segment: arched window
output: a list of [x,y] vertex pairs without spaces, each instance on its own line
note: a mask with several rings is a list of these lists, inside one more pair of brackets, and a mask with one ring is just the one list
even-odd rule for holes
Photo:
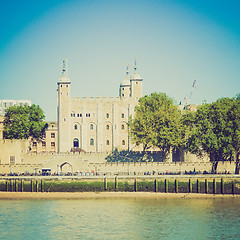
[[107,140],[106,143],[106,145],[109,145],[109,140]]
[[93,130],[94,127],[93,124],[90,124],[90,130]]
[[90,140],[90,145],[92,145],[93,147],[94,143],[94,139],[92,137]]
[[122,140],[122,145],[125,145],[125,140]]
[[75,124],[74,127],[75,130],[79,129],[78,128],[77,124]]
[[109,113],[107,113],[106,116],[106,118],[109,118]]
[[124,118],[124,113],[122,113],[122,118]]
[[109,125],[106,125],[106,130],[109,130]]
[[125,128],[123,124],[121,126],[122,131],[123,129],[124,131],[124,127]]
[[76,138],[74,138],[73,143],[73,147],[75,148],[79,148],[79,140]]

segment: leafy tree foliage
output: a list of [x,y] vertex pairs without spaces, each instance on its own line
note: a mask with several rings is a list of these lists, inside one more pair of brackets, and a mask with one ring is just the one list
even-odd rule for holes
[[40,139],[45,131],[46,127],[47,129],[47,124],[42,120],[46,119],[43,111],[38,105],[34,105],[30,106],[25,105],[23,106],[13,106],[9,107],[6,111],[4,122],[4,128],[3,135],[5,139],[27,139],[30,137],[37,139]]
[[139,105],[135,107],[134,117],[130,119],[129,124],[129,128],[130,134],[132,141],[138,145],[143,145],[144,151],[152,147],[156,147],[161,151],[162,157],[163,162],[169,153],[171,148],[176,149],[180,148],[183,144],[184,136],[184,130],[183,125],[181,119],[181,115],[177,108],[174,104],[173,100],[164,93],[153,93],[149,96],[145,96],[139,99]]
[[239,100],[232,99],[228,98],[222,98],[213,103],[209,104],[204,104],[199,107],[195,113],[189,113],[184,116],[184,122],[188,129],[187,134],[186,146],[187,150],[200,156],[207,154],[210,158],[213,163],[213,167],[212,171],[216,172],[218,161],[224,161],[233,160],[237,153],[239,156],[240,142],[240,118],[239,113],[240,107]]

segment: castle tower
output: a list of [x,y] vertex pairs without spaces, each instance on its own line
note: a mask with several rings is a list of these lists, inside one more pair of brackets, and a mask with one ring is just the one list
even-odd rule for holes
[[134,73],[131,77],[130,82],[130,94],[133,99],[138,101],[142,96],[142,86],[143,78],[136,72],[137,68],[136,65],[136,61],[135,59]]
[[129,69],[129,64],[127,64],[126,77],[122,82],[120,85],[119,93],[119,97],[122,99],[125,98],[129,98],[130,96],[130,83],[129,72],[128,67]]
[[71,83],[69,78],[67,75],[67,59],[66,57],[63,61],[62,68],[62,74],[57,83],[58,85],[58,107],[57,111],[58,119],[58,152],[65,152],[70,151],[71,147],[70,130],[70,116],[71,102],[70,89],[70,85]]

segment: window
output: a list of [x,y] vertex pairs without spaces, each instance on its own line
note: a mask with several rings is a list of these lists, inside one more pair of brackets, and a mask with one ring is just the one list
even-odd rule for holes
[[109,130],[109,125],[106,125],[106,130]]
[[75,124],[74,127],[75,130],[79,129],[78,128],[77,124]]
[[107,113],[106,116],[106,118],[109,118],[109,113]]
[[82,114],[80,112],[80,117],[82,117]]
[[86,113],[86,117],[90,117],[90,113]]
[[37,146],[37,142],[33,142],[33,145],[31,146],[36,147]]
[[121,95],[124,97],[124,94]]
[[43,138],[46,138],[46,133],[44,133],[43,136]]
[[62,88],[62,85],[61,86]]
[[51,138],[55,138],[55,133],[51,133]]
[[74,138],[73,143],[73,147],[75,148],[79,148],[79,140],[76,138]]
[[79,117],[79,114],[77,114],[77,117]]
[[68,85],[65,86],[68,87]]
[[90,124],[90,130],[93,130],[94,127],[93,124]]
[[46,147],[46,142],[42,142],[42,147]]
[[55,142],[51,142],[51,147],[55,147]]
[[92,137],[90,140],[90,145],[92,145],[93,147],[94,143],[94,139]]
[[124,91],[124,88],[121,89]]
[[107,140],[106,143],[106,145],[109,145],[109,140]]
[[124,118],[124,113],[122,113],[122,118]]
[[125,140],[122,140],[122,145],[125,145]]
[[10,164],[15,164],[15,156],[10,156]]
[[135,83],[138,84],[138,82]]
[[124,130],[125,126],[124,128],[124,125],[121,125],[121,129]]

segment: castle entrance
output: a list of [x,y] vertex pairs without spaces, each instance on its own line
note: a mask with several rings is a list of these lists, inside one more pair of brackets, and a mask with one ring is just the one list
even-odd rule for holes
[[73,144],[74,149],[75,148],[79,148],[79,139],[75,138],[74,137]]
[[64,163],[60,165],[60,172],[67,173],[72,173],[73,172],[73,168],[72,164],[68,163],[69,162],[64,162]]

